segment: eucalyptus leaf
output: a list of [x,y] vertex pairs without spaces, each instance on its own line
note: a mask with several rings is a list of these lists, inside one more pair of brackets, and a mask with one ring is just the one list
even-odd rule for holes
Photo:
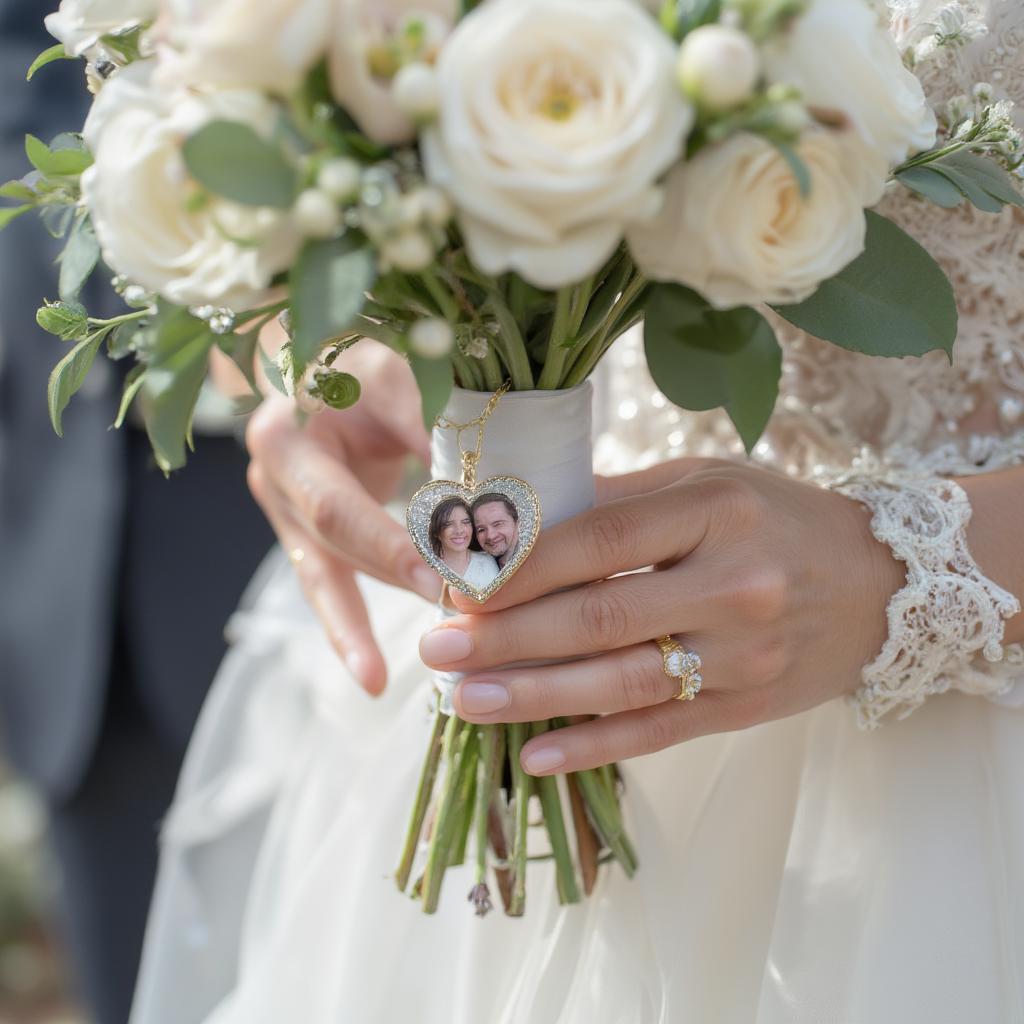
[[448,357],[430,359],[410,354],[409,361],[421,393],[423,422],[428,430],[432,430],[436,418],[445,408],[454,384],[454,379],[451,361]]
[[286,395],[288,394],[280,368],[276,362],[267,354],[261,345],[257,345],[257,350],[264,375],[271,385],[280,393]]
[[62,418],[65,409],[73,396],[81,387],[95,359],[96,355],[105,335],[105,331],[99,330],[88,336],[77,344],[56,366],[50,376],[48,384],[48,406],[52,425],[58,436],[63,436]]
[[653,285],[646,304],[645,345],[648,367],[660,390],[679,407],[697,411],[723,407],[733,421],[748,453],[760,438],[775,406],[781,372],[781,351],[771,327],[759,313],[746,307],[723,311],[707,308],[693,292],[674,284]]
[[123,425],[131,405],[143,385],[146,368],[143,364],[137,364],[127,374],[117,416],[112,425],[114,429],[120,429]]
[[954,166],[940,162],[932,165],[931,169],[945,178],[952,184],[976,207],[984,212],[993,213],[998,213],[1004,205],[1001,201],[990,196],[987,192],[974,178],[971,174],[962,172]]
[[937,165],[946,168],[952,168],[962,175],[968,175],[990,196],[1004,204],[1024,207],[1024,199],[1010,174],[993,159],[984,157],[964,149],[942,159]]
[[37,324],[44,330],[66,341],[83,339],[89,332],[88,316],[84,307],[77,303],[58,302],[45,305],[37,310],[36,317]]
[[927,166],[907,168],[896,173],[896,178],[902,184],[943,208],[955,208],[964,201],[964,195],[954,183],[937,171]]
[[14,220],[33,208],[32,206],[24,205],[24,206],[5,208],[0,209],[0,231]]
[[72,302],[77,298],[86,281],[92,273],[99,259],[100,249],[91,222],[87,216],[76,221],[69,234],[67,243],[60,257],[59,293],[62,300]]
[[66,235],[74,220],[76,209],[73,204],[55,204],[43,206],[40,210],[40,218],[47,232],[55,239],[63,239]]
[[775,307],[780,315],[808,333],[853,351],[882,356],[917,356],[939,348],[951,356],[957,329],[957,312],[951,284],[942,269],[924,249],[891,221],[868,210],[865,252],[834,277],[822,283],[811,297],[800,304]]
[[30,133],[25,140],[26,155],[34,167],[44,175],[53,176],[77,176],[92,164],[92,157],[86,150],[79,148],[51,148]]
[[4,198],[11,199],[26,203],[35,203],[38,198],[38,194],[24,182],[19,180],[13,180],[0,185],[0,198]]
[[26,74],[26,81],[30,81],[38,70],[47,65],[61,59],[74,59],[71,55],[67,54],[63,43],[58,43],[46,49],[35,58],[29,67]]
[[191,316],[184,309],[166,308],[161,311],[156,326],[156,338],[139,393],[139,399],[147,432],[158,464],[165,473],[183,466],[186,460],[186,444],[190,438],[192,418],[202,385],[207,373],[209,352],[217,340],[206,323]]
[[348,329],[360,312],[376,277],[376,255],[364,238],[356,233],[350,232],[337,239],[309,243],[301,252],[290,274],[293,334],[293,354],[297,377],[301,376],[303,368],[316,357],[324,342]]
[[248,125],[232,121],[218,120],[206,124],[186,140],[183,147],[183,156],[189,172],[203,187],[216,194],[245,205],[289,208],[293,202],[298,188],[298,172],[280,148],[262,137]]

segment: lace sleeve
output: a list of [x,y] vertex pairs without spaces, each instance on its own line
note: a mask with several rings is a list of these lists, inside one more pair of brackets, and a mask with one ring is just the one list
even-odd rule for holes
[[1004,622],[1020,611],[1020,601],[984,575],[971,556],[965,536],[972,510],[964,489],[951,479],[903,470],[891,469],[873,473],[849,473],[830,483],[830,488],[866,505],[872,511],[871,530],[876,538],[890,547],[895,557],[906,563],[906,585],[891,598],[887,611],[889,634],[879,656],[862,670],[863,684],[852,697],[861,728],[874,729],[888,712],[899,709],[899,719],[907,716],[928,697],[952,689],[975,695],[996,696],[1009,692],[1022,672],[1024,650],[1018,644],[1003,651]]

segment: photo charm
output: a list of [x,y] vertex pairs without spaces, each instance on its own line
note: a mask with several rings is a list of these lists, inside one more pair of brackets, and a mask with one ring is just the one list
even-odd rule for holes
[[541,511],[537,494],[529,484],[516,477],[496,475],[472,487],[449,480],[433,480],[414,493],[407,509],[407,525],[413,540],[422,557],[450,586],[480,602],[487,600],[511,578],[532,550],[540,529]]
[[[476,483],[476,468],[481,456],[486,422],[512,383],[508,380],[492,394],[481,415],[465,423],[456,423],[441,414],[435,422],[435,430],[455,429],[462,468],[462,481],[434,480],[418,489],[406,509],[407,528],[421,556],[450,586],[480,602],[487,600],[511,578],[531,552],[540,530],[541,512],[539,497],[531,485],[518,477],[501,474]],[[473,428],[477,430],[475,446],[468,451],[462,447],[463,432]]]

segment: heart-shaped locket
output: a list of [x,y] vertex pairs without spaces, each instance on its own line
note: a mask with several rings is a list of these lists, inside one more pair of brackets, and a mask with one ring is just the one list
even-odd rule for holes
[[529,484],[515,476],[494,476],[470,487],[451,480],[434,480],[420,488],[413,496],[407,508],[407,527],[423,559],[452,587],[480,602],[487,600],[511,578],[532,550],[541,527],[541,509],[537,494]]

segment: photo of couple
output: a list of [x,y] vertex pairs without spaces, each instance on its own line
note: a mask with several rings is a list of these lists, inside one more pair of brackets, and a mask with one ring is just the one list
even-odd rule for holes
[[479,590],[486,588],[498,575],[507,562],[514,558],[519,546],[519,514],[513,502],[504,494],[493,492],[481,495],[470,504],[458,496],[443,499],[432,512],[429,528],[429,541],[433,553],[470,585]]

